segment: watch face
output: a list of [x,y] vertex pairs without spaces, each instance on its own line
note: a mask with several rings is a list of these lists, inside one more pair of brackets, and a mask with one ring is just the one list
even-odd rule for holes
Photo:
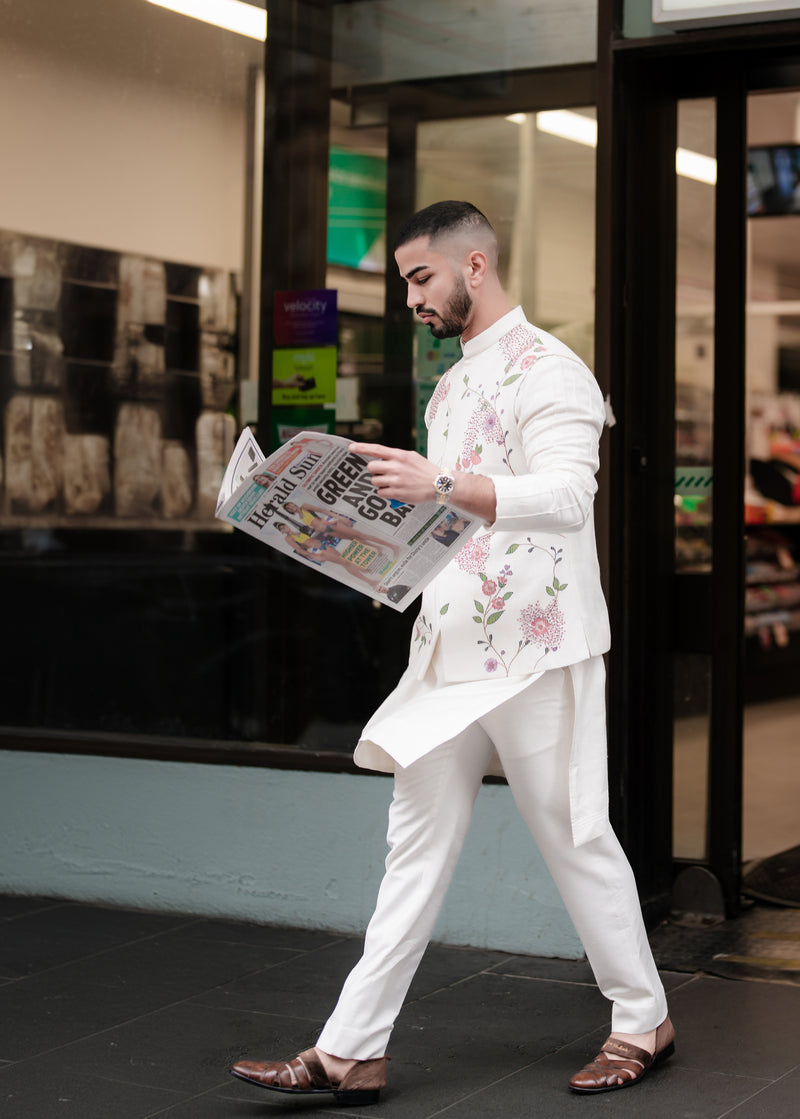
[[438,476],[434,483],[434,487],[437,493],[444,495],[449,494],[454,489],[454,480],[451,476],[444,474]]

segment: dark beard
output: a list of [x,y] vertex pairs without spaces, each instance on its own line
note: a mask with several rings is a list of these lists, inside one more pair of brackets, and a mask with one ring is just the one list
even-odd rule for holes
[[430,324],[431,335],[438,339],[444,339],[460,336],[466,327],[472,306],[472,301],[462,277],[459,282],[442,313],[439,317],[442,325],[436,326]]

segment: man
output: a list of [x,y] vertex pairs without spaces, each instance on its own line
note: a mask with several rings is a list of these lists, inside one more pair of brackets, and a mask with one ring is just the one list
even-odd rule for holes
[[612,1033],[595,1060],[570,1079],[576,1092],[601,1092],[632,1085],[675,1050],[664,992],[649,949],[631,869],[608,822],[605,744],[604,654],[609,644],[607,611],[601,591],[592,516],[604,406],[599,389],[585,365],[559,341],[528,323],[520,307],[512,309],[497,277],[497,241],[485,216],[468,202],[441,202],[422,210],[406,223],[395,242],[395,260],[408,286],[408,304],[439,338],[460,335],[463,357],[441,380],[428,407],[429,457],[372,444],[353,444],[352,450],[369,458],[373,482],[382,497],[415,503],[441,495],[485,524],[425,591],[413,636],[409,669],[367,725],[355,751],[358,764],[395,772],[395,795],[390,811],[386,870],[361,959],[350,975],[316,1046],[288,1062],[238,1062],[233,1073],[263,1087],[296,1093],[332,1093],[340,1104],[374,1103],[385,1080],[385,1051],[394,1021],[429,938],[460,851],[483,776],[498,758],[515,800],[546,861],[585,948],[599,986],[613,1004]]

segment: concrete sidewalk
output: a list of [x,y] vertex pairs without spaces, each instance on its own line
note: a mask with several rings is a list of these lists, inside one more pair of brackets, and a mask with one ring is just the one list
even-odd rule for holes
[[388,1084],[378,1105],[348,1110],[267,1092],[232,1078],[226,1071],[235,1058],[286,1058],[313,1043],[346,974],[361,952],[358,938],[177,915],[118,910],[58,900],[0,897],[0,1114],[5,1119],[249,1119],[308,1114],[407,1119],[486,1117],[638,1116],[648,1119],[793,1119],[800,1114],[800,987],[790,982],[744,981],[690,971],[662,971],[678,1033],[675,1057],[633,1089],[591,1097],[568,1092],[567,1078],[595,1053],[609,1029],[609,1006],[596,990],[586,963],[436,946],[429,948],[393,1034]]

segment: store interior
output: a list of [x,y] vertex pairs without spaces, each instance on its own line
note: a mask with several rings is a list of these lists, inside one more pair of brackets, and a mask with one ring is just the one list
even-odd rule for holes
[[[788,92],[751,94],[748,101],[747,334],[746,368],[747,418],[745,502],[746,541],[743,820],[743,861],[746,866],[800,844],[797,804],[800,799],[800,447],[800,146],[800,93]],[[714,385],[714,200],[711,188],[681,180],[678,193],[678,256],[676,361],[676,572],[707,572],[726,558],[712,555],[713,485],[711,466],[713,392],[725,390],[725,383]],[[694,654],[676,658],[674,853],[678,858],[695,859],[704,857],[710,696],[710,657]],[[679,142],[714,157],[714,102],[690,101],[679,105]]]

